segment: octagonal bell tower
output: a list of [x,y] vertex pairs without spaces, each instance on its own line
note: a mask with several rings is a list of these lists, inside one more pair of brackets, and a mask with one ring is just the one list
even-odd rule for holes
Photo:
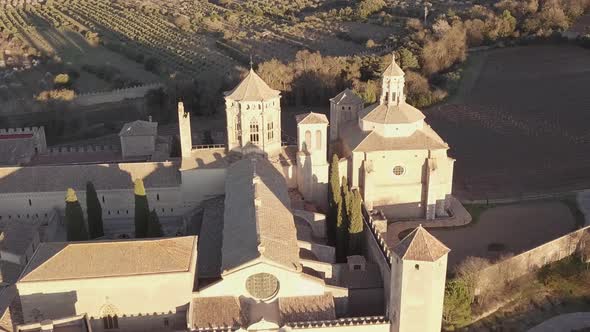
[[251,69],[249,73],[236,88],[225,93],[227,125],[227,151],[234,151],[243,153],[258,152],[270,157],[278,155],[281,148],[281,123],[280,92],[272,89]]

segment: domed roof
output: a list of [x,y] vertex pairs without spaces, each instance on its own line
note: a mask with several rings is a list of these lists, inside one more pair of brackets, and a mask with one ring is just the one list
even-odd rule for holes
[[232,90],[225,93],[226,98],[236,101],[262,101],[277,97],[280,95],[280,91],[271,89],[254,71],[252,68],[248,74],[237,87]]
[[404,102],[400,102],[399,104],[394,104],[376,103],[364,109],[359,115],[362,120],[374,123],[385,124],[406,124],[413,123],[425,119],[424,115],[421,111],[410,105]]
[[395,60],[395,56],[393,53],[392,57],[392,61],[388,67],[386,69],[383,74],[383,77],[402,76],[406,75],[396,62]]

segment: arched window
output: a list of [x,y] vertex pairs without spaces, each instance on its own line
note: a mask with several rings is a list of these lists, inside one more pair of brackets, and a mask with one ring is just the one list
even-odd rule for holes
[[320,150],[322,147],[322,135],[320,130],[316,130],[315,137],[315,146],[316,150]]
[[311,133],[308,129],[305,133],[305,139],[303,149],[305,151],[309,151],[311,148]]
[[105,330],[108,329],[117,329],[119,328],[118,323],[118,311],[116,307],[115,307],[111,304],[105,304],[100,310],[103,322],[103,326]]
[[256,120],[252,120],[250,123],[250,142],[257,144],[259,141],[259,126],[257,121]]
[[267,137],[268,141],[272,141],[274,138],[274,124],[275,123],[271,122],[267,124]]

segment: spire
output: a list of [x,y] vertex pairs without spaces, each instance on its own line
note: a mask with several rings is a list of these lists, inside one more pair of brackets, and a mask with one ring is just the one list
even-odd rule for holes
[[253,71],[253,58],[251,54],[250,55],[250,63],[249,61],[250,67],[250,71]]
[[383,74],[383,77],[402,76],[406,75],[396,62],[395,58],[395,54],[396,53],[392,52],[392,61]]
[[443,256],[447,254],[450,250],[448,247],[437,239],[422,227],[422,225],[420,225],[398,243],[393,249],[394,253],[403,260],[427,261],[432,262],[436,261]]

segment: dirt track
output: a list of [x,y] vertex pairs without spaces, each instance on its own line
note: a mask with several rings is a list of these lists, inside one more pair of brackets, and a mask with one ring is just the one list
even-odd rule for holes
[[570,45],[546,45],[499,49],[472,55],[471,65],[466,72],[466,79],[457,96],[446,104],[433,107],[425,111],[429,123],[451,146],[450,155],[456,159],[454,194],[461,198],[476,199],[515,196],[522,194],[572,190],[590,187],[590,60],[590,51]]

